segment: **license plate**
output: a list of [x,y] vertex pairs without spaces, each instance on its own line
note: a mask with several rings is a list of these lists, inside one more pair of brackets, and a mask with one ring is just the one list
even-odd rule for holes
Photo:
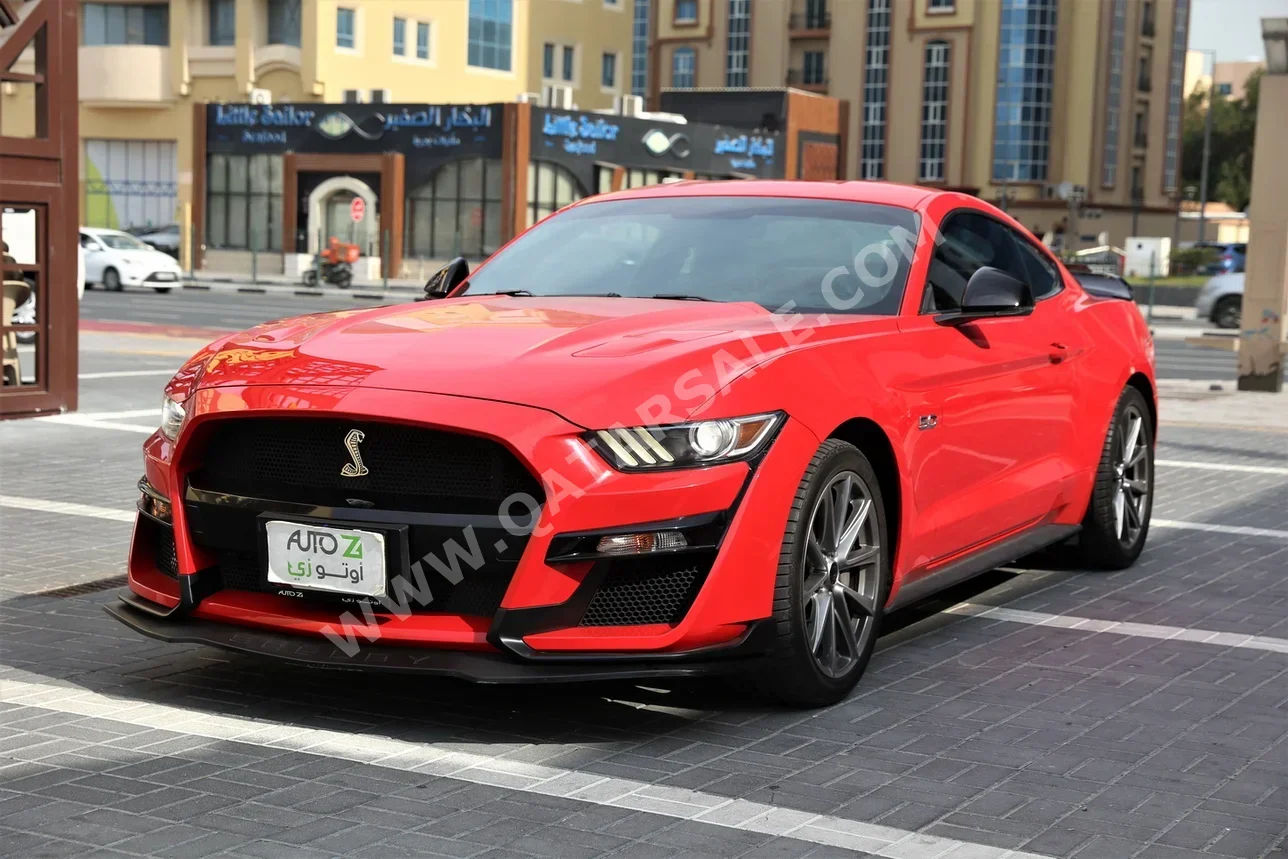
[[159,272],[154,275],[154,279],[158,281],[172,281],[176,279],[175,273],[169,272]]
[[381,596],[386,593],[385,537],[382,533],[280,521],[267,521],[266,525],[268,552],[268,582],[298,588],[354,595]]

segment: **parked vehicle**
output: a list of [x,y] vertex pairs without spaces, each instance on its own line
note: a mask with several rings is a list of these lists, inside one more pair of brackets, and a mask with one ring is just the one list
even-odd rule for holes
[[85,227],[80,229],[80,243],[86,254],[86,275],[89,283],[101,283],[108,291],[121,291],[127,286],[144,286],[153,288],[157,293],[167,293],[182,280],[182,270],[174,258],[151,247],[139,239],[122,231]]
[[1246,243],[1202,242],[1195,246],[1213,249],[1216,255],[1214,260],[1200,267],[1199,274],[1243,273],[1245,269],[1247,247]]
[[1245,272],[1218,275],[1209,279],[1199,291],[1196,300],[1196,314],[1199,319],[1211,321],[1220,328],[1235,329],[1240,327],[1245,279]]
[[[27,301],[17,307],[12,316],[12,323],[17,324],[36,324],[38,318],[36,310],[37,306],[36,292],[33,288]],[[85,255],[84,248],[78,247],[78,278],[77,289],[78,301],[83,298],[85,283]],[[36,339],[36,332],[26,331],[14,333],[19,343],[32,344]],[[34,288],[34,281],[29,282]]]
[[154,248],[176,258],[178,257],[180,244],[180,234],[178,225],[170,225],[153,229],[149,229],[139,232],[132,232],[135,237]]
[[865,672],[885,613],[1048,545],[1078,537],[1065,553],[1075,564],[1121,570],[1137,560],[1150,530],[1156,403],[1151,335],[1133,302],[1091,294],[1017,221],[973,195],[893,184],[750,181],[661,185],[587,198],[545,218],[477,268],[457,258],[428,281],[424,303],[311,314],[220,338],[187,362],[165,388],[160,429],[144,443],[145,476],[122,599],[107,610],[147,636],[335,667],[413,672],[497,683],[662,678],[736,672],[773,697],[803,707],[841,700]]
[[359,245],[340,242],[338,238],[331,237],[328,246],[320,252],[318,265],[314,268],[310,268],[303,273],[303,281],[307,286],[317,285],[319,273],[323,282],[346,288],[352,283],[352,266],[360,257]]

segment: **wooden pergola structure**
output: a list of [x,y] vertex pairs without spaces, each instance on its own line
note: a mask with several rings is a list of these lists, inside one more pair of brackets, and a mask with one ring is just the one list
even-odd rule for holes
[[[78,0],[0,0],[0,86],[19,94],[7,100],[10,115],[0,114],[0,237],[11,249],[0,265],[5,283],[3,308],[0,312],[0,350],[3,354],[4,375],[0,389],[0,418],[76,409],[77,396],[78,262],[78,104],[77,100]],[[35,294],[35,322],[26,324],[13,324],[13,305]]]

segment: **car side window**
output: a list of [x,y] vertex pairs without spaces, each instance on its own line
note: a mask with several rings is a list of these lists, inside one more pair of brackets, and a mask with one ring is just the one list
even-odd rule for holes
[[981,267],[990,266],[1003,270],[1026,282],[1030,277],[1008,228],[992,219],[977,213],[963,212],[949,216],[941,227],[941,240],[930,263],[923,300],[922,313],[941,312],[960,309],[966,285],[972,275]]
[[1030,242],[1022,237],[1014,235],[1014,231],[1007,229],[1012,235],[1019,259],[1022,264],[1025,275],[1015,275],[1029,284],[1035,301],[1039,301],[1055,294],[1062,288],[1062,280],[1058,271]]

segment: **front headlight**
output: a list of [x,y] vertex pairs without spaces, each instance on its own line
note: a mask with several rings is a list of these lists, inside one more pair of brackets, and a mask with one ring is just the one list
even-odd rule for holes
[[168,439],[174,442],[186,417],[186,413],[183,405],[167,396],[163,397],[160,431]]
[[620,471],[641,471],[679,468],[732,462],[750,458],[763,451],[773,433],[781,423],[784,414],[779,412],[737,418],[719,419],[667,426],[616,428],[585,433],[584,439],[607,461]]

